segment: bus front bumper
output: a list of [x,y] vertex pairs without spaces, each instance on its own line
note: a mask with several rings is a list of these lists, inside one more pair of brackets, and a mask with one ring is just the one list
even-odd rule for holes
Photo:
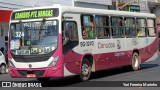
[[16,78],[31,78],[46,77],[63,77],[63,68],[59,66],[54,66],[56,67],[46,68],[10,68],[10,73],[11,77]]

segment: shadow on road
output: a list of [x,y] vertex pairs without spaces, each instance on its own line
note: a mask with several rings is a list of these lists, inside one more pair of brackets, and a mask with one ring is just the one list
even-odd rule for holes
[[146,69],[153,68],[159,66],[159,64],[141,64],[141,69]]
[[52,79],[48,82],[46,83],[42,83],[42,86],[45,87],[64,87],[69,86],[75,84],[79,83],[77,84],[82,83],[79,78],[79,76],[70,76],[72,77],[67,77],[59,79]]
[[[57,79],[51,79],[50,81],[43,83],[42,84],[43,87],[68,87],[72,86],[70,87],[77,85],[75,86],[80,85],[85,83],[83,82],[81,82],[79,78],[79,76],[70,76],[72,77],[68,77]],[[124,70],[121,66],[121,68],[110,69],[108,70],[104,70],[93,73],[92,72],[91,79],[98,79],[103,78],[109,76],[116,75],[124,73],[131,72],[129,71]],[[141,67],[142,70],[147,69],[153,68],[159,66],[158,64],[142,64]],[[36,80],[34,80],[34,82],[39,82]],[[28,81],[31,82],[33,81]]]

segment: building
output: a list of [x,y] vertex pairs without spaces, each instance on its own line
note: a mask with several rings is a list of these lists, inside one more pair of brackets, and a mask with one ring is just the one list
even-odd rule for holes
[[148,4],[150,12],[156,14],[157,17],[160,18],[160,0],[148,0]]
[[64,0],[1,0],[0,3],[0,9],[7,9],[11,10],[23,8],[30,7],[46,6],[50,6],[54,4],[60,4],[66,6],[70,6],[81,7],[96,8],[104,9],[108,9],[109,8],[107,7],[112,5],[112,0],[97,0],[99,1],[95,0],[66,0],[68,1]]

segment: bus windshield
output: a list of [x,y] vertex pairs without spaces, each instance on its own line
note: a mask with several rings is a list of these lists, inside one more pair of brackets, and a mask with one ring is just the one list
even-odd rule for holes
[[10,33],[10,49],[13,54],[18,55],[22,55],[39,54],[46,54],[51,52],[57,48],[58,36],[58,21],[56,20],[52,20],[48,21],[45,20],[37,22],[27,22],[11,23],[10,28],[11,28]]

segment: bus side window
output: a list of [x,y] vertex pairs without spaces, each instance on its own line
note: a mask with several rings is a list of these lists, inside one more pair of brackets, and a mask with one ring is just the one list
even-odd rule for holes
[[142,37],[147,35],[146,32],[147,32],[146,28],[146,24],[147,24],[145,19],[139,18],[137,20],[137,24],[136,22],[137,26],[136,24],[137,28],[137,36]]
[[112,36],[115,37],[123,37],[124,36],[123,29],[123,18],[121,17],[117,17],[113,16],[112,18],[111,16],[111,22]]
[[135,22],[135,18],[124,18],[125,24],[125,35],[128,37],[132,37],[136,36]]
[[64,37],[69,40],[72,41],[78,41],[78,33],[77,26],[76,22],[68,21],[69,22],[65,22],[63,26],[64,31],[62,31],[63,33],[62,32],[63,36]]
[[93,39],[95,37],[95,33],[94,26],[95,28],[94,23],[94,17],[91,15],[81,15],[81,19],[82,31],[82,35],[83,39]]
[[77,23],[73,21],[66,21],[64,22],[63,23],[63,32],[62,30],[63,34],[62,32],[63,36],[63,53],[65,53],[72,49],[73,48],[78,45],[79,41],[78,43],[79,39],[78,41],[78,34]]
[[100,38],[106,38],[110,37],[110,31],[109,20],[109,16],[97,16],[99,15],[95,16],[95,20],[97,33],[98,34],[97,37]]
[[156,36],[156,32],[155,21],[154,19],[147,19],[148,31],[148,35],[151,36]]

